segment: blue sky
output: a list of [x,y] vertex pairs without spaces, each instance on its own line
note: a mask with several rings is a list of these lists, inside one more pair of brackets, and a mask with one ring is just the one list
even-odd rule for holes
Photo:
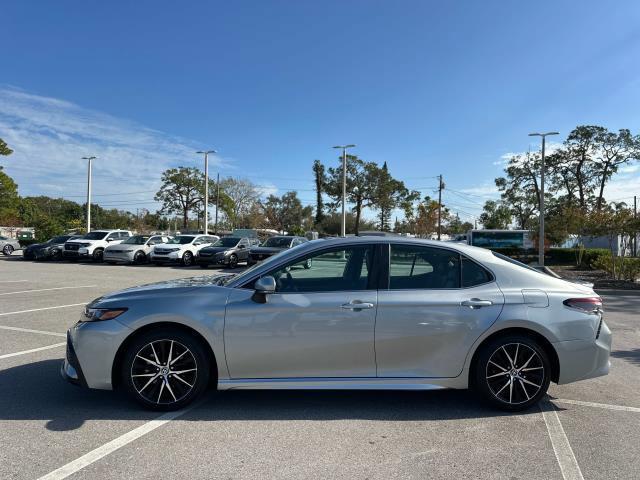
[[[367,160],[387,161],[393,175],[429,195],[437,183],[433,177],[441,172],[449,189],[444,201],[465,219],[477,214],[483,201],[495,193],[492,179],[500,173],[500,161],[507,153],[528,150],[530,130],[559,130],[564,136],[577,124],[594,124],[640,131],[640,4],[635,1],[604,2],[392,1],[315,1],[171,2],[158,0],[129,2],[5,2],[0,33],[0,136],[11,143],[17,154],[3,160],[6,170],[18,180],[22,194],[52,194],[82,200],[85,165],[78,157],[92,153],[102,158],[95,164],[97,201],[123,208],[149,207],[162,169],[174,165],[202,165],[193,151],[207,146],[219,150],[218,166],[211,171],[246,177],[277,193],[296,188],[306,203],[313,202],[311,163],[317,158],[330,165],[338,161],[331,145],[356,142],[355,153]],[[623,198],[640,192],[638,172],[631,167],[612,183],[608,198]]]

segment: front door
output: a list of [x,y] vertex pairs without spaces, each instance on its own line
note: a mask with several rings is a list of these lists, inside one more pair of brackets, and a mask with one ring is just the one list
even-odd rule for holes
[[504,297],[490,273],[480,265],[456,251],[440,248],[403,244],[392,244],[390,248],[389,275],[388,288],[379,291],[376,331],[377,372],[379,377],[455,377],[461,373],[467,354],[474,341],[495,322],[503,308]]
[[374,332],[377,301],[377,291],[369,274],[372,268],[374,247],[369,245],[330,248],[295,260],[266,274],[276,279],[276,293],[266,295],[266,303],[254,302],[252,285],[235,289],[230,295],[226,310],[224,335],[226,358],[231,378],[238,379],[346,377],[376,377],[374,342]]

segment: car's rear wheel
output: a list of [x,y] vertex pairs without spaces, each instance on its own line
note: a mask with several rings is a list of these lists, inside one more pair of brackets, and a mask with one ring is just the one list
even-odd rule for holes
[[9,256],[13,254],[14,249],[12,245],[5,245],[2,251],[5,256]]
[[60,261],[62,258],[62,252],[58,249],[53,249],[51,253],[51,259],[54,261]]
[[131,397],[149,409],[166,411],[179,409],[189,404],[202,394],[208,386],[210,374],[209,368],[210,362],[205,349],[199,340],[187,333],[176,329],[161,328],[141,334],[129,345],[125,354],[121,372],[123,384]]
[[238,257],[234,254],[232,254],[229,258],[229,260],[227,266],[228,268],[233,269],[237,267],[238,263]]
[[481,347],[473,367],[473,375],[472,382],[475,389],[487,402],[494,406],[507,411],[517,411],[524,410],[535,404],[546,394],[550,381],[551,368],[548,356],[544,349],[532,337],[518,334],[513,334],[494,338]]
[[182,260],[182,264],[185,266],[191,266],[193,262],[193,255],[190,251],[186,251],[183,255]]

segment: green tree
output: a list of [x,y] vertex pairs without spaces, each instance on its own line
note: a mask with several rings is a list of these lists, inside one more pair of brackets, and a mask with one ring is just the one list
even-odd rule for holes
[[[13,151],[1,137],[0,139],[0,155],[5,156],[12,155]],[[2,168],[0,165],[0,169]]]
[[[246,217],[250,214],[253,207],[260,199],[260,191],[256,185],[248,180],[229,177],[224,179],[220,183],[220,209],[224,212],[227,217],[230,230],[239,226],[246,226]],[[210,193],[210,203],[215,204],[216,196]],[[215,189],[209,191],[215,193]]]
[[10,176],[1,171],[0,172],[0,224],[7,224],[10,219],[11,223],[15,223],[15,219],[18,214],[19,198],[17,185]]
[[407,198],[413,195],[405,186],[403,182],[392,177],[388,169],[387,163],[385,161],[381,168],[372,167],[369,176],[371,193],[369,206],[378,212],[379,227],[382,232],[390,229],[390,222],[392,211],[397,208],[402,207]]
[[312,168],[314,176],[316,195],[316,203],[315,224],[320,224],[324,217],[324,213],[323,192],[325,181],[325,168],[323,164],[319,160],[315,160]]
[[533,217],[538,210],[539,196],[540,191],[538,182],[541,165],[541,155],[528,153],[521,155],[515,155],[509,161],[505,169],[506,176],[498,178],[494,182],[501,193],[502,203],[509,208],[511,214],[516,220],[519,229],[528,229]]
[[281,232],[296,233],[304,233],[304,227],[311,218],[313,211],[312,207],[308,206],[304,207],[294,191],[290,191],[280,197],[273,195],[269,195],[264,205],[265,216],[271,226]]
[[199,169],[192,167],[179,167],[169,169],[164,171],[161,178],[162,184],[160,188],[154,197],[155,200],[162,203],[162,208],[158,211],[162,214],[181,214],[183,218],[183,229],[188,228],[189,213],[193,212],[197,212],[198,205],[203,202],[204,192],[204,175]]
[[483,207],[483,211],[480,216],[479,219],[485,229],[506,229],[509,227],[512,218],[510,210],[507,206],[498,201],[488,200]]

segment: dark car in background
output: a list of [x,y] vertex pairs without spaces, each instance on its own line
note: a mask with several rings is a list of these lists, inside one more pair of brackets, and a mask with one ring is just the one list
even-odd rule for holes
[[286,236],[274,236],[269,238],[261,245],[257,247],[251,248],[247,264],[249,265],[253,265],[283,251],[307,242],[309,241],[304,237],[294,236]]
[[239,237],[223,237],[212,245],[204,248],[199,251],[196,261],[202,268],[206,268],[211,265],[221,265],[230,268],[235,268],[239,262],[244,262],[248,261],[250,248],[258,243],[256,239],[243,238]]
[[67,241],[77,239],[82,237],[82,235],[64,235],[50,238],[47,242],[29,245],[23,251],[23,258],[26,260],[59,260],[62,258],[63,254],[64,245]]

